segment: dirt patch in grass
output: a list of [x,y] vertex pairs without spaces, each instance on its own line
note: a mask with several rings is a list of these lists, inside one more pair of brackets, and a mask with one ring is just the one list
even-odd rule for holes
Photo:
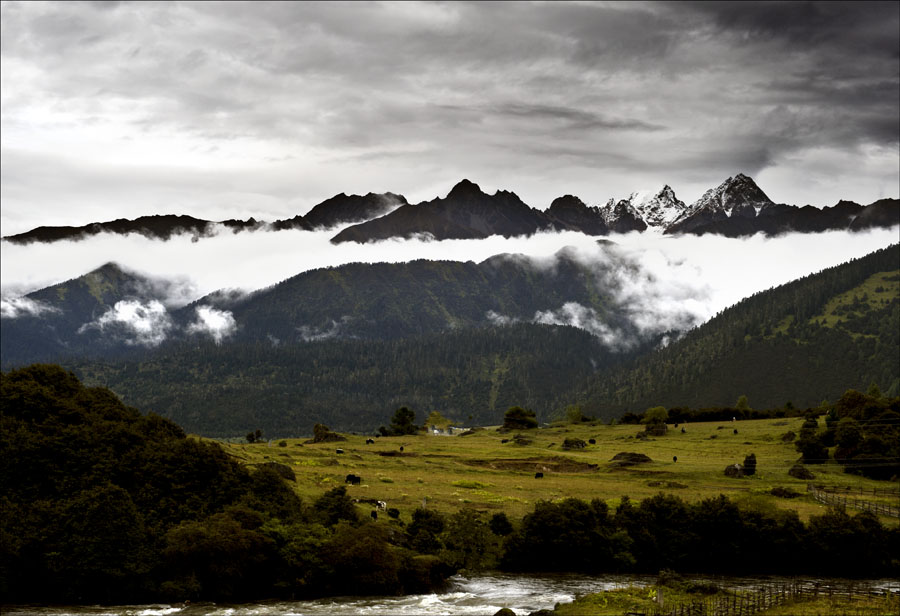
[[534,457],[516,459],[468,460],[464,462],[469,465],[486,467],[495,470],[511,470],[535,472],[540,471],[566,473],[592,472],[598,470],[598,465],[571,460],[563,457]]
[[613,457],[609,466],[616,467],[625,467],[652,462],[652,459],[648,456],[644,454],[629,452],[620,452]]
[[646,484],[650,487],[661,487],[673,489],[681,489],[689,487],[682,483],[674,481],[651,481]]

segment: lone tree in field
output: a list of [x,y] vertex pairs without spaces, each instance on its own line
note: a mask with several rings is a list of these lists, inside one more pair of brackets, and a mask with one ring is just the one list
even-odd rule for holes
[[647,424],[664,424],[668,417],[668,413],[665,407],[659,406],[647,409],[643,418],[642,423]]
[[415,423],[415,412],[404,406],[396,410],[391,421],[390,430],[391,434],[395,436],[399,436],[416,434],[418,429]]
[[645,428],[645,432],[651,435],[657,436],[661,436],[665,435],[668,429],[666,425],[666,421],[668,417],[668,413],[666,409],[660,406],[650,408],[645,411],[642,423],[646,424]]
[[828,451],[822,441],[821,435],[818,434],[818,421],[814,415],[808,415],[800,430],[800,435],[795,444],[796,449],[802,454],[803,462],[809,464],[821,464],[828,460]]
[[588,420],[589,418],[584,415],[580,406],[581,405],[568,405],[565,410],[565,416],[568,423],[577,424]]
[[756,458],[755,453],[752,453],[745,457],[743,464],[743,468],[744,474],[749,476],[755,474],[757,461]]
[[538,428],[538,423],[534,411],[525,409],[518,406],[513,406],[508,409],[505,414],[502,429],[507,430],[516,430]]

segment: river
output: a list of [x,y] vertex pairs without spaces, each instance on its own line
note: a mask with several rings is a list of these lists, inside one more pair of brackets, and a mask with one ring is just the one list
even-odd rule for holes
[[[510,608],[519,616],[541,609],[552,609],[556,603],[570,602],[579,595],[631,585],[648,585],[654,583],[656,576],[620,575],[587,576],[583,575],[531,575],[494,574],[471,577],[457,576],[451,579],[451,586],[444,593],[385,597],[341,597],[301,601],[269,601],[235,605],[200,603],[188,605],[76,606],[4,606],[3,616],[210,616],[369,616],[492,615],[503,607]],[[705,576],[692,579],[715,582],[728,588],[754,588],[760,585],[787,582],[788,578],[720,578]],[[854,581],[842,580],[812,580],[820,583],[823,588],[853,584],[896,593],[900,592],[900,581],[887,579]]]

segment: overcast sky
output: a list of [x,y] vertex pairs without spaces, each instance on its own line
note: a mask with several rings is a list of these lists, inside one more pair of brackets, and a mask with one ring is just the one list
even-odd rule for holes
[[900,2],[878,3],[446,3],[22,3],[2,3],[2,233],[7,236],[44,224],[77,224],[157,213],[181,213],[215,220],[254,217],[270,220],[292,216],[337,193],[398,192],[415,202],[445,195],[460,178],[467,177],[488,190],[509,189],[540,210],[561,194],[573,193],[591,205],[669,183],[688,204],[729,176],[746,172],[777,202],[825,206],[845,197],[863,203],[897,195],[900,182]]

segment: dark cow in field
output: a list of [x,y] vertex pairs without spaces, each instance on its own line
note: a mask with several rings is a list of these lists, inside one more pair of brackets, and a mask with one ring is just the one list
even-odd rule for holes
[[373,444],[375,443],[374,439],[370,438],[369,438],[364,442],[368,445],[369,444]]
[[344,450],[339,448],[335,450],[336,454],[344,454]]
[[348,483],[352,485],[359,485],[361,482],[361,477],[354,474],[348,474],[345,479],[345,483]]
[[588,442],[589,444],[594,445],[596,444],[596,439],[592,438],[588,440]]
[[404,447],[402,446],[400,446],[399,449],[400,452],[403,452],[404,451]]
[[535,479],[542,479],[544,476],[543,472],[536,472],[534,476]]
[[377,521],[378,517],[378,516],[377,512],[373,510],[370,514],[373,521]]
[[736,429],[734,429],[733,432],[733,434],[737,435],[738,434],[738,430]]

